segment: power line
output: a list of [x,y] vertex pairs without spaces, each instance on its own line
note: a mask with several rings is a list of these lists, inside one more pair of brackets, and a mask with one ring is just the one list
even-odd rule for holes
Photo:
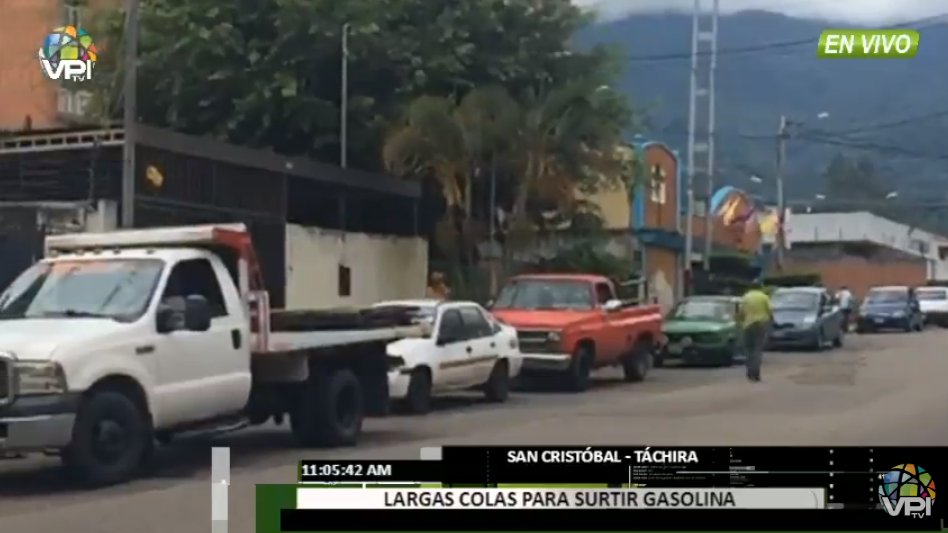
[[848,148],[885,154],[897,155],[909,158],[948,161],[948,154],[936,154],[920,152],[901,147],[867,142],[857,142],[807,135],[794,136],[794,139],[806,142]]
[[[819,42],[819,36],[809,38],[774,42],[749,46],[718,49],[717,53],[719,57],[723,55],[736,55],[786,49],[806,45],[811,45]],[[919,30],[939,25],[945,22],[948,12],[938,15],[892,25],[882,26],[874,29],[899,29],[909,27]],[[628,62],[655,62],[675,60],[691,59],[691,52],[677,52],[672,53],[636,56],[632,55],[624,57]],[[703,51],[697,55],[709,55],[711,52]]]

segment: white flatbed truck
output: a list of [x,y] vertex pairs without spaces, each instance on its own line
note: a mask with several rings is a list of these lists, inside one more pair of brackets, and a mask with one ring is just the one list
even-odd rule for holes
[[291,312],[295,326],[281,327],[282,311],[272,311],[249,233],[242,223],[63,235],[46,238],[46,257],[27,270],[0,295],[0,453],[40,452],[62,456],[65,465],[87,482],[98,485],[117,483],[132,477],[158,443],[185,432],[210,431],[288,419],[296,439],[304,446],[343,446],[357,443],[365,416],[384,415],[388,408],[386,344],[423,333],[421,326],[362,324],[307,328],[305,313]]

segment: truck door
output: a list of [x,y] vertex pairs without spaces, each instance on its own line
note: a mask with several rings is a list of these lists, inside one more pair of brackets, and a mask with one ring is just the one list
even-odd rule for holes
[[251,384],[247,325],[241,309],[227,303],[214,265],[206,257],[181,261],[173,267],[163,290],[161,304],[183,309],[183,300],[189,296],[200,295],[208,300],[212,317],[210,329],[204,332],[174,331],[162,337],[158,343],[158,376],[156,394],[160,403],[164,422],[175,423],[203,420],[237,412],[245,405]]
[[[604,312],[604,327],[599,336],[599,345],[597,351],[604,361],[614,361],[626,352],[628,327],[621,322],[625,319],[620,312]],[[613,289],[608,283],[600,282],[595,284],[595,292],[597,303],[600,309],[610,300],[616,299]]]

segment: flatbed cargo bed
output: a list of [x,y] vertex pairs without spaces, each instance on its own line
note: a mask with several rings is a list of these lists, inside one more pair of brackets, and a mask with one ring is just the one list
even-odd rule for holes
[[270,353],[289,352],[311,350],[371,342],[394,341],[402,338],[419,336],[424,333],[423,327],[418,325],[356,330],[332,330],[301,332],[271,332],[269,340]]

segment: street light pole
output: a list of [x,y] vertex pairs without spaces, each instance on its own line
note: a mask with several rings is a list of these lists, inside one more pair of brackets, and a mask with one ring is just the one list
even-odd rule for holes
[[778,210],[778,229],[776,242],[777,262],[777,266],[778,270],[782,271],[784,263],[785,233],[785,207],[783,174],[786,155],[786,143],[788,122],[786,115],[781,115],[777,135],[777,150],[775,176]]
[[349,54],[348,41],[350,27],[350,23],[346,23],[342,26],[341,43],[341,73],[340,96],[340,165],[343,169],[347,167],[347,150],[348,100],[348,58]]
[[123,154],[121,220],[122,227],[129,228],[134,227],[135,211],[136,166],[135,153],[137,114],[137,86],[138,48],[140,24],[140,0],[126,0],[125,47],[124,61],[123,108]]

